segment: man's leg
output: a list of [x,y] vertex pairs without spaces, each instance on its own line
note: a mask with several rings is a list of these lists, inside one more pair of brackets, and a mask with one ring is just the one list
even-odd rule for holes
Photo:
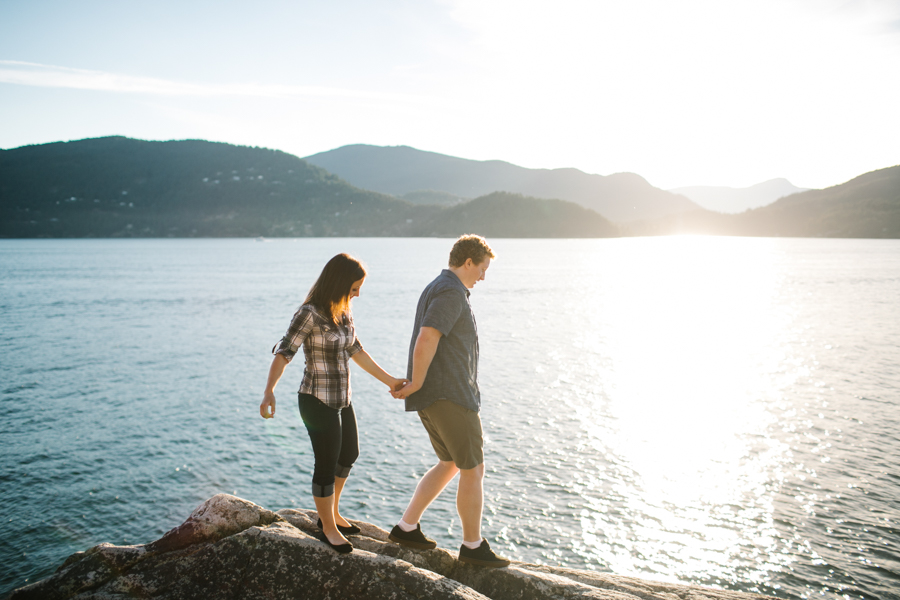
[[425,474],[418,484],[411,500],[402,518],[403,522],[413,525],[418,524],[425,511],[444,489],[459,471],[455,464],[451,461],[442,460]]
[[483,508],[483,480],[485,469],[483,462],[476,467],[460,470],[460,479],[457,497],[457,507],[462,524],[463,534],[463,543],[460,548],[458,558],[462,562],[487,567],[504,567],[509,566],[510,560],[498,555],[490,548],[490,544],[481,536],[481,523]]
[[460,478],[457,495],[457,508],[462,526],[464,542],[480,543],[482,539],[481,530],[481,524],[483,509],[483,481],[485,470],[484,462],[474,468],[460,470]]
[[412,498],[401,520],[392,530],[389,536],[390,540],[405,546],[421,549],[430,549],[436,547],[436,542],[423,534],[419,522],[424,512],[434,500],[459,471],[455,464],[451,461],[440,460],[440,462],[429,470],[419,482]]

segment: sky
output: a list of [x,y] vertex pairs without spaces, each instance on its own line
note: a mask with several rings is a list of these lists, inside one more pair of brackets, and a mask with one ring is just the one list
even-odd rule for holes
[[349,144],[400,145],[476,160],[500,159],[529,168],[575,168],[602,175],[633,171],[662,189],[693,185],[748,186],[782,176],[799,187],[821,188],[839,184],[863,173],[900,163],[900,0],[550,0],[407,0],[351,1],[258,0],[254,2],[191,0],[0,0],[0,148],[114,135],[152,140],[203,139],[282,150],[303,157]]

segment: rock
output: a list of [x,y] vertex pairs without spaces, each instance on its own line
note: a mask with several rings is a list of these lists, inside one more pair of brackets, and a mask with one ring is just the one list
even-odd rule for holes
[[204,502],[182,524],[146,546],[114,546],[106,543],[70,556],[52,577],[14,591],[10,600],[109,600],[127,598],[173,599],[198,598],[205,600],[243,599],[374,600],[451,599],[458,600],[555,599],[590,598],[612,600],[749,600],[763,596],[693,586],[661,583],[592,572],[520,563],[501,569],[489,569],[458,563],[455,554],[443,549],[414,550],[391,543],[385,530],[368,523],[355,521],[362,533],[351,537],[355,550],[349,555],[338,555],[317,538],[316,511],[288,509],[275,513],[232,495],[220,494]]
[[280,519],[276,514],[246,500],[226,494],[218,494],[196,508],[182,525],[169,531],[160,539],[146,546],[149,552],[166,552],[205,542],[215,541],[255,526],[266,526]]

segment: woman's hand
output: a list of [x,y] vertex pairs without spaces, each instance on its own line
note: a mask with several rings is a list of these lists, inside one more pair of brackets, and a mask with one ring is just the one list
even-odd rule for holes
[[260,415],[266,419],[274,417],[276,401],[274,393],[274,389],[283,374],[284,370],[290,361],[282,354],[276,354],[273,358],[270,368],[263,400],[260,406]]
[[260,407],[260,414],[264,419],[273,418],[275,413],[276,399],[273,391],[268,391],[264,393],[264,397]]

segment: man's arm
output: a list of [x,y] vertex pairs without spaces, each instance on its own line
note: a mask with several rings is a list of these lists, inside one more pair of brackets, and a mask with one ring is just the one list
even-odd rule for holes
[[423,385],[429,368],[434,358],[442,334],[437,328],[422,326],[417,337],[413,353],[412,381],[396,392],[391,393],[395,398],[402,399],[419,390]]

